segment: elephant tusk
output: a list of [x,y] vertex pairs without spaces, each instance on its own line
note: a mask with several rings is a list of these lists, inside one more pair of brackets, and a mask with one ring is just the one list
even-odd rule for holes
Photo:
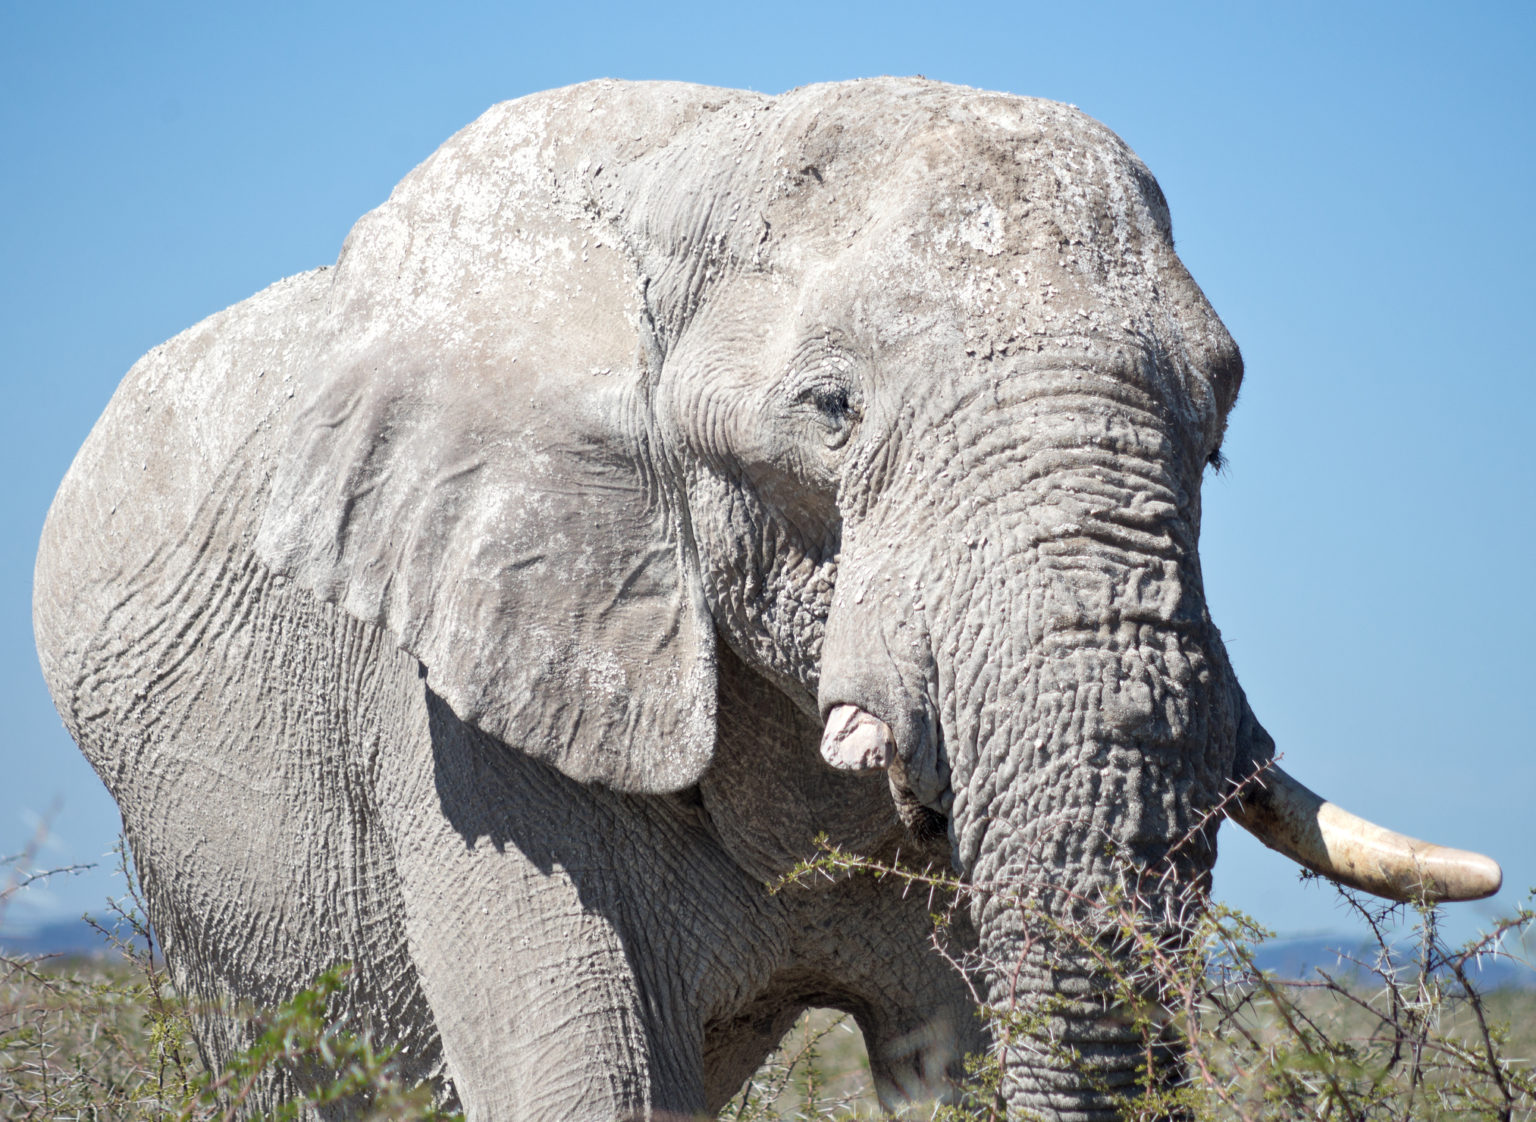
[[1332,880],[1396,901],[1437,903],[1480,899],[1498,892],[1503,879],[1499,864],[1487,856],[1424,842],[1380,827],[1328,802],[1276,766],[1269,767],[1228,808],[1228,815],[1267,846]]
[[890,727],[883,721],[854,705],[841,704],[832,708],[828,714],[820,747],[821,756],[832,768],[859,773],[871,773],[886,770],[895,758],[895,739]]

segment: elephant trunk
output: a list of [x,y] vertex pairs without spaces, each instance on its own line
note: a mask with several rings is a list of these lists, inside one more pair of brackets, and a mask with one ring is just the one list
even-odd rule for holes
[[[1170,516],[1148,528],[1111,525],[1105,514],[1091,536],[1039,543],[1035,563],[1016,575],[1012,586],[984,589],[983,603],[1010,605],[1008,634],[984,656],[956,661],[954,717],[941,723],[954,798],[949,814],[957,858],[978,894],[974,909],[1011,1117],[1120,1118],[1127,1098],[1180,1081],[1183,1050],[1162,1009],[1167,997],[1153,962],[1182,945],[1215,863],[1217,818],[1209,812],[1231,791],[1244,700],[1205,605],[1190,532]],[[947,638],[955,621],[935,641],[936,648],[965,649]]]
[[[1144,980],[1136,975],[1135,958],[1112,935],[1104,934],[1096,945],[1087,926],[1032,923],[1026,931],[999,915],[983,932],[983,957],[987,964],[987,989],[1001,1078],[1000,1087],[1012,1117],[1090,1120],[1122,1118],[1128,1099],[1176,1083],[1182,1076],[1182,1045],[1151,993],[1137,993]],[[1122,964],[1106,972],[1105,964],[1123,954]]]
[[[1132,606],[1117,590],[1129,587],[1150,599],[1150,580],[1134,568],[1103,565],[1080,576],[1069,598],[1049,567],[1023,574],[1024,587],[980,589],[975,598],[993,609],[1018,597],[1017,630],[986,646],[956,639],[989,627],[930,601],[921,632],[908,621],[882,648],[930,668],[927,686],[909,690],[921,703],[881,712],[864,700],[881,694],[844,674],[831,677],[822,754],[832,765],[859,771],[888,766],[895,786],[947,818],[953,853],[973,889],[972,910],[1012,1115],[1086,1119],[1119,1117],[1127,1093],[1178,1079],[1180,1048],[1164,1027],[1142,951],[1179,942],[1190,903],[1205,886],[1215,855],[1215,806],[1231,788],[1242,699],[1198,596],[1160,594],[1157,620],[1145,599]],[[1108,605],[1111,623],[1089,623],[1082,617],[1095,604]],[[1178,583],[1179,569],[1156,564],[1158,577]]]
[[1164,876],[1131,864],[1103,877],[1043,869],[1026,844],[1001,846],[1018,856],[980,863],[972,876],[982,972],[1009,1116],[1080,1120],[1121,1118],[1128,1098],[1176,1085],[1183,1078],[1183,1043],[1166,1012],[1168,975],[1159,968],[1182,950],[1194,906],[1198,908],[1205,875],[1213,849],[1202,835],[1192,860],[1169,859],[1166,868],[1183,867]]
[[[1000,425],[1006,404],[951,419],[967,467],[962,480],[942,474],[960,455],[936,465],[893,458],[893,485],[881,505],[844,525],[842,562],[824,640],[819,700],[827,725],[821,752],[831,765],[860,771],[888,765],[894,788],[947,822],[953,856],[971,885],[986,991],[1000,1028],[1010,1109],[1019,1116],[1114,1117],[1139,1079],[1176,1077],[1178,1047],[1145,1037],[1135,951],[1114,934],[1125,914],[1151,945],[1177,940],[1187,900],[1205,886],[1215,855],[1215,807],[1231,790],[1242,698],[1206,610],[1196,554],[1196,525],[1173,452],[1141,419],[1117,423],[1087,442],[1072,417],[1094,416],[1084,396],[1081,410],[1063,416],[1030,403],[1019,429],[1032,434],[1026,446],[998,446],[985,427]],[[1069,376],[1062,394],[1087,394]]]
[[[1038,817],[994,819],[980,839],[967,873],[974,888],[973,915],[1010,1116],[1102,1120],[1122,1117],[1126,1098],[1181,1081],[1183,1049],[1164,1012],[1167,976],[1158,967],[1181,949],[1204,894],[1215,855],[1215,825],[1198,812],[1205,796],[1188,791],[1203,785],[1133,768],[1124,777],[1106,772],[1077,799],[1060,790],[1043,798],[1057,803]],[[1124,762],[1125,747],[1100,740],[1082,755]],[[964,800],[953,823],[957,837],[975,828],[973,800]]]

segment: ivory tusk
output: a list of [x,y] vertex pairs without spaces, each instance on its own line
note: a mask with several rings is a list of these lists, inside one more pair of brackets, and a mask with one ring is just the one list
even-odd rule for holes
[[858,773],[870,773],[885,770],[895,758],[894,734],[886,723],[854,705],[839,704],[829,712],[820,746],[822,758],[833,768]]
[[1229,816],[1269,847],[1330,879],[1390,899],[1409,903],[1423,898],[1428,903],[1482,899],[1499,891],[1503,877],[1498,863],[1484,855],[1427,843],[1385,829],[1329,803],[1275,765],[1270,767],[1251,783],[1240,798],[1229,807]]

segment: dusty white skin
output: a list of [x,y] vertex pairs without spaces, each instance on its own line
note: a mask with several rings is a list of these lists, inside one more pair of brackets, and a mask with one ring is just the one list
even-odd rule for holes
[[[157,348],[131,371],[59,490],[39,553],[35,624],[46,677],[68,726],[119,802],[177,981],[212,1003],[272,1004],[337,960],[354,962],[353,1010],[476,1118],[602,1118],[717,1109],[806,1004],[836,1005],[858,1016],[886,1104],[938,1093],[981,1037],[967,986],[929,951],[926,901],[865,878],[770,896],[763,885],[814,852],[819,833],[856,852],[948,860],[982,881],[1016,874],[1088,894],[1196,830],[1175,861],[1185,882],[1205,876],[1216,853],[1208,809],[1273,748],[1250,717],[1203,602],[1198,559],[1199,488],[1242,377],[1237,349],[1174,254],[1166,206],[1147,169],[1105,128],[1063,105],[909,80],[881,80],[762,95],[681,85],[595,83],[501,104],[448,142],[354,228],[335,267],[284,281]],[[1007,992],[1071,997],[1063,1029],[1116,1085],[1141,1058],[1093,998],[1094,974],[1039,947]],[[1014,1106],[1093,1118],[1116,1107],[1078,1077],[1022,1065],[1009,1088]],[[977,907],[973,939],[1003,961],[1022,945],[1017,914]],[[247,1039],[244,1024],[209,1014],[199,1031],[216,1061]]]

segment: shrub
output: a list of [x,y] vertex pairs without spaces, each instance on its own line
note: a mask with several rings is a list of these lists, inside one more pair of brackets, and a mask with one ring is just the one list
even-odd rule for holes
[[[1250,1122],[1488,1119],[1536,1119],[1536,993],[1507,990],[1484,993],[1477,984],[1478,964],[1489,958],[1516,957],[1508,948],[1536,927],[1536,912],[1527,904],[1465,944],[1451,945],[1441,935],[1439,909],[1426,905],[1386,904],[1334,884],[1329,886],[1370,935],[1369,951],[1341,957],[1338,969],[1303,979],[1283,979],[1256,966],[1256,949],[1273,935],[1244,914],[1210,899],[1201,885],[1188,885],[1154,905],[1137,889],[1162,877],[1160,870],[1126,870],[1121,886],[1069,908],[1043,908],[1041,898],[1059,890],[1045,875],[994,885],[966,884],[946,872],[881,863],[838,851],[822,842],[823,855],[792,872],[778,890],[813,877],[892,876],[927,894],[934,912],[934,949],[968,974],[1013,969],[1013,962],[983,962],[975,950],[956,948],[947,934],[954,911],[983,897],[1023,912],[1021,928],[1061,953],[1092,959],[1105,981],[1101,999],[1107,1013],[1130,1021],[1140,1038],[1146,1058],[1136,1091],[1126,1102],[1127,1119],[1235,1119]],[[1050,1029],[1059,1008],[1047,1003],[986,1010],[998,1048],[988,1057],[973,1058],[971,1083],[956,1089],[957,1105],[924,1109],[923,1116],[953,1122],[1002,1119],[1007,1057],[1027,1048],[1056,1066],[1087,1067]],[[1152,1057],[1172,1047],[1184,1051],[1182,1078],[1169,1082]],[[792,1044],[769,1067],[820,1063],[818,1054]],[[772,1104],[759,1104],[753,1118],[824,1117],[800,1111],[779,1115]],[[1407,917],[1414,919],[1412,943],[1398,946],[1390,934]],[[793,1086],[793,1074],[776,1085]]]
[[[1025,928],[1100,961],[1106,982],[1102,1000],[1138,1028],[1148,1056],[1176,1040],[1187,1054],[1182,1082],[1160,1082],[1150,1061],[1126,1110],[1129,1118],[1350,1121],[1536,1118],[1536,993],[1480,990],[1475,966],[1533,928],[1536,914],[1526,906],[1469,943],[1451,947],[1441,935],[1439,911],[1429,906],[1383,905],[1337,888],[1347,907],[1371,935],[1370,951],[1342,959],[1339,969],[1287,981],[1257,967],[1254,951],[1270,935],[1247,917],[1188,888],[1178,897],[1180,924],[1173,932],[1135,891],[1147,874],[1126,877],[1125,886],[1073,908],[1070,922],[1048,916],[1031,884],[965,885],[949,874],[859,858],[823,844],[822,855],[793,872],[777,891],[812,877],[895,876],[929,897],[936,951],[972,974],[988,965],[950,939],[949,917],[983,892],[1025,911]],[[278,1008],[252,1014],[257,1039],[215,1077],[204,1067],[192,1039],[193,1007],[174,987],[157,955],[126,850],[119,852],[128,895],[111,903],[112,923],[98,927],[114,958],[44,959],[0,955],[0,1103],[5,1117],[20,1119],[173,1119],[195,1122],[238,1117],[261,1078],[276,1070],[304,1073],[308,1092],[274,1117],[296,1118],[306,1104],[346,1102],[363,1118],[444,1119],[427,1087],[404,1084],[387,1049],[334,1015],[349,969],[338,965]],[[720,1117],[740,1122],[871,1117],[876,1111],[856,1031],[848,1019],[820,1010],[803,1019]],[[923,1108],[919,1115],[947,1122],[1001,1119],[1006,1050],[971,1060],[972,1077],[949,1106]],[[1071,1063],[1075,1057],[1047,1032],[1054,1010],[1047,1005],[988,1010],[994,1037]],[[1414,941],[1405,949],[1389,933],[1404,915],[1414,919]],[[40,874],[14,877],[0,893],[0,916],[11,896]]]

